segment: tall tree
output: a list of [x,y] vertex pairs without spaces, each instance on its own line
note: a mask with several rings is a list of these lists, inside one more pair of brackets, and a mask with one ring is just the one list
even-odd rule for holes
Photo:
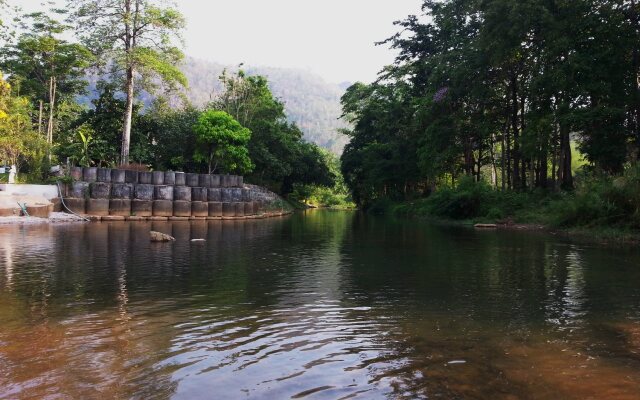
[[174,43],[185,26],[185,19],[175,8],[164,6],[162,0],[74,0],[68,4],[75,9],[74,18],[78,33],[85,44],[98,57],[102,66],[109,66],[113,73],[123,74],[123,91],[126,97],[126,103],[122,133],[121,156],[120,164],[128,164],[129,158],[133,113],[136,84],[141,83],[149,90],[155,90],[160,82],[171,88],[187,85],[186,79],[177,66],[184,57],[182,52]]

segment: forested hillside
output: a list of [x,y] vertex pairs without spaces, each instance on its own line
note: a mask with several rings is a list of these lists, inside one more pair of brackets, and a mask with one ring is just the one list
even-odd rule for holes
[[[285,103],[288,118],[304,131],[305,139],[337,154],[341,153],[347,141],[347,137],[337,132],[341,129],[346,127],[345,121],[339,120],[341,113],[340,96],[344,93],[344,85],[332,84],[328,83],[318,76],[304,70],[277,68],[243,66],[242,69],[249,75],[260,75],[268,78],[272,92]],[[223,89],[219,78],[225,68],[231,71],[238,70],[237,66],[226,66],[218,63],[191,58],[187,58],[181,68],[189,82],[189,86],[186,92],[188,100],[196,106],[201,106],[211,101],[215,96],[220,94]],[[97,97],[95,86],[97,78],[89,78],[90,84],[89,96],[84,98],[81,102],[88,104]],[[145,105],[150,105],[151,97],[147,95],[142,95]]]

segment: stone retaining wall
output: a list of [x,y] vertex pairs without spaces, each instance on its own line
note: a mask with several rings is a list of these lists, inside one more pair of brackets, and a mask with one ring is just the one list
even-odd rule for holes
[[279,196],[260,187],[244,184],[243,177],[231,175],[215,175],[157,171],[147,172],[114,169],[73,167],[69,172],[74,181],[65,187],[64,199],[68,208],[78,214],[96,217],[122,217],[134,220],[141,218],[195,219],[234,219],[264,216],[269,204]]

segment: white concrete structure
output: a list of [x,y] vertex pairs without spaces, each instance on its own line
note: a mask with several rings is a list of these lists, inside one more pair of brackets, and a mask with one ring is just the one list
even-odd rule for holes
[[39,185],[17,184],[0,184],[0,191],[8,195],[31,196],[38,196],[46,198],[48,200],[50,200],[58,198],[58,190],[57,186],[53,185]]

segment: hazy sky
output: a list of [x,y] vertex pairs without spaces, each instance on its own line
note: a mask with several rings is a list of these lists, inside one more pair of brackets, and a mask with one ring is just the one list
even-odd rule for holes
[[[199,58],[230,64],[244,63],[250,65],[302,68],[319,74],[329,81],[337,83],[344,81],[372,81],[380,69],[393,61],[394,53],[386,47],[373,45],[398,31],[392,22],[420,12],[421,0],[177,0],[176,3],[187,19],[188,26],[184,36],[187,54]],[[42,0],[12,0],[12,4],[19,4],[30,10],[37,9]]]

